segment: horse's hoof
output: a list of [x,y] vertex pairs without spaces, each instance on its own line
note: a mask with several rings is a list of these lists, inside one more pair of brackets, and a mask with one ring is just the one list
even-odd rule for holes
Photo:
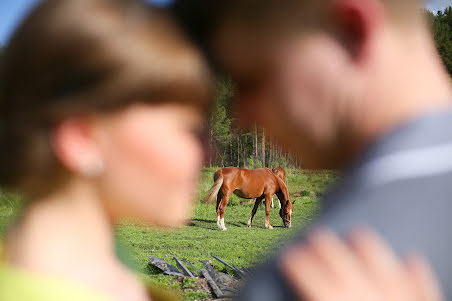
[[226,226],[225,228],[222,228],[222,231],[226,231],[227,230]]
[[270,225],[267,225],[266,228],[271,230],[272,229],[274,228]]

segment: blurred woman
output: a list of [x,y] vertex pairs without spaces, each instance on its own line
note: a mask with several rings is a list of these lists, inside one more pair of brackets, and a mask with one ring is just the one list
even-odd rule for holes
[[152,293],[116,258],[113,231],[115,223],[126,217],[162,227],[172,227],[184,224],[189,215],[203,158],[201,138],[206,113],[210,110],[211,88],[210,75],[198,52],[184,37],[165,12],[137,0],[47,0],[38,5],[17,30],[6,49],[2,73],[0,95],[0,187],[19,193],[25,197],[25,207],[20,217],[7,233],[0,262],[0,300],[150,300]]

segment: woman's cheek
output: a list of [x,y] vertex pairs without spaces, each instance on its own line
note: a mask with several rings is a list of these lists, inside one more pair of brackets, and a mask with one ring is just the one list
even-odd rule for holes
[[202,164],[202,148],[192,134],[176,128],[168,129],[162,137],[161,143],[153,144],[148,154],[150,155],[149,160],[151,164],[147,167],[157,175],[153,177],[155,185],[151,185],[155,188],[158,188],[158,194],[153,191],[148,191],[153,202],[159,202],[159,206],[163,209],[160,214],[164,213],[164,222],[166,226],[176,226],[184,222],[191,212],[191,207],[193,203],[193,199],[196,193],[197,182]]
[[158,167],[163,178],[167,180],[173,188],[177,189],[174,182],[178,182],[183,185],[190,183],[198,177],[202,163],[203,154],[201,146],[191,134],[175,130],[170,132],[166,132],[165,137],[162,137],[162,143],[155,145],[159,150],[154,159],[157,159],[155,163]]

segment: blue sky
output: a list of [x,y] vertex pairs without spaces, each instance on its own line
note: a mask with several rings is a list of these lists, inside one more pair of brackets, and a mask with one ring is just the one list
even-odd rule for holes
[[[39,0],[0,0],[0,44],[5,44],[15,27],[27,11],[36,4]],[[452,6],[452,0],[427,0],[426,7],[430,10],[434,12],[441,10],[448,6]],[[172,1],[170,0],[148,0],[157,4],[165,4]]]

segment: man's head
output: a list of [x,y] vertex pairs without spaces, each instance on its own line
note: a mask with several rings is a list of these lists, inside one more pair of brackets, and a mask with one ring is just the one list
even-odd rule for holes
[[216,10],[220,13],[213,24],[209,27],[214,29],[202,41],[215,65],[230,75],[237,84],[238,92],[236,106],[239,119],[245,125],[256,122],[265,127],[279,142],[302,156],[307,167],[341,167],[359,152],[371,140],[394,125],[415,114],[414,104],[420,99],[435,98],[431,93],[416,91],[415,83],[425,83],[418,72],[428,73],[435,79],[439,65],[428,35],[418,0],[227,0]]

